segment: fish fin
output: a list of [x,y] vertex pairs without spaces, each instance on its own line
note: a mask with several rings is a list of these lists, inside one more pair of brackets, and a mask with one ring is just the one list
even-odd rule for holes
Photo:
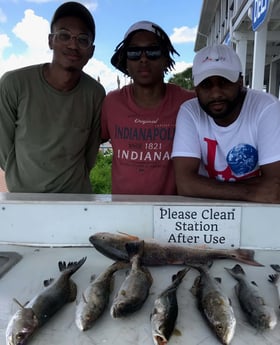
[[221,277],[215,277],[214,279],[219,283],[223,282],[222,281]]
[[280,265],[276,264],[272,264],[270,265],[276,272],[280,272]]
[[179,329],[175,328],[173,332],[174,335],[178,336],[182,336],[182,333]]
[[28,302],[23,305],[15,298],[13,298],[13,300],[20,308],[24,309],[26,304],[28,303]]
[[251,281],[251,284],[257,287],[258,287],[257,283],[255,281]]
[[91,283],[95,280],[96,276],[97,275],[93,274],[90,276],[90,283]]
[[134,235],[133,235],[123,232],[118,231],[119,234],[129,237],[130,240],[134,240],[135,241],[140,240],[139,237],[138,237]]
[[46,280],[45,279],[43,283],[44,287],[48,287],[49,286],[53,283],[54,279],[55,278],[50,278]]

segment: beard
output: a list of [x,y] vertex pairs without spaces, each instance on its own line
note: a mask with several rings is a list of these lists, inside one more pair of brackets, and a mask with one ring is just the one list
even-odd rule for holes
[[[234,98],[230,100],[228,99],[223,99],[213,100],[206,103],[202,103],[198,97],[198,101],[200,105],[200,106],[207,114],[215,120],[226,120],[227,118],[231,118],[234,113],[235,113],[237,109],[241,109],[242,104],[245,96],[245,93],[243,89],[239,89],[238,92]],[[217,103],[217,102],[221,102],[224,104],[223,109],[219,111],[215,111],[211,110],[211,105]]]

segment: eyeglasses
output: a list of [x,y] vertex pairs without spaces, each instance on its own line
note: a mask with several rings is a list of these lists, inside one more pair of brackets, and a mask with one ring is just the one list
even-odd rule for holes
[[150,60],[155,60],[159,59],[162,55],[162,51],[160,47],[158,46],[151,46],[147,47],[128,47],[126,51],[127,60],[128,59],[134,61],[140,60],[141,57],[144,52],[145,54],[145,56]]
[[72,35],[72,33],[68,30],[62,29],[52,34],[57,40],[63,44],[69,44],[70,40],[71,41],[74,37],[76,41],[79,48],[84,49],[86,49],[90,47],[93,42],[91,38],[86,34]]

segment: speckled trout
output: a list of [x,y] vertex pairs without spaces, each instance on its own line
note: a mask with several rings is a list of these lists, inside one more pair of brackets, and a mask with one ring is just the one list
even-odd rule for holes
[[[161,243],[155,240],[145,240],[144,245],[142,259],[142,264],[146,266],[171,265],[187,265],[190,263],[206,263],[206,262],[218,259],[229,259],[234,260],[255,266],[263,266],[263,265],[254,260],[254,251],[246,249],[219,250],[213,249],[202,249],[194,248],[168,243]],[[89,240],[96,250],[115,261],[123,260],[125,261],[129,261],[129,257],[126,248],[126,244],[130,242],[141,241],[137,236],[126,234],[103,232],[99,232],[90,236]]]
[[230,344],[234,335],[236,327],[236,320],[230,299],[226,295],[222,286],[220,278],[216,278],[211,275],[209,271],[211,263],[207,265],[196,266],[192,266],[200,271],[200,275],[195,280],[193,285],[191,291],[197,298],[198,305],[199,309],[211,328],[212,328],[220,342],[225,345]]
[[253,281],[248,280],[244,271],[242,267],[238,264],[231,269],[225,268],[239,283],[235,287],[236,294],[238,297],[241,307],[248,319],[252,326],[261,331],[268,329],[272,329],[276,326],[277,322],[277,318],[276,314],[274,310],[271,306],[266,305],[264,299],[260,294],[257,284]]
[[29,302],[20,308],[12,317],[6,329],[6,345],[25,345],[36,330],[44,324],[60,309],[67,303],[76,300],[77,286],[70,278],[84,263],[86,260],[86,256],[77,262],[70,262],[67,264],[61,261],[58,264],[61,274],[56,280],[50,279],[43,282],[46,287],[44,291],[36,296]]
[[130,258],[131,268],[114,299],[111,308],[110,313],[113,318],[118,318],[127,316],[136,311],[140,309],[145,302],[148,297],[150,288],[153,282],[152,276],[150,272],[147,268],[142,265],[143,241],[138,242],[131,242],[126,245],[127,252]]
[[103,272],[98,275],[97,278],[92,277],[91,281],[89,285],[82,294],[79,302],[76,307],[75,321],[77,326],[81,331],[85,331],[89,329],[93,326],[95,322],[103,313],[107,306],[109,302],[110,295],[112,288],[114,277],[114,273],[119,270],[130,266],[130,263],[121,261],[123,262],[116,262],[111,265]]

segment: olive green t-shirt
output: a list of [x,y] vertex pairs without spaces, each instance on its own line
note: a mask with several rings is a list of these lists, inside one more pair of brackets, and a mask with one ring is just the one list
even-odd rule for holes
[[91,193],[92,191],[89,179],[89,173],[94,164],[100,142],[100,111],[105,92],[101,84],[83,72],[78,85],[72,90],[68,92],[60,92],[50,86],[43,77],[43,65],[36,65],[8,72],[3,75],[0,81],[0,166],[5,172],[7,185],[10,192]]

